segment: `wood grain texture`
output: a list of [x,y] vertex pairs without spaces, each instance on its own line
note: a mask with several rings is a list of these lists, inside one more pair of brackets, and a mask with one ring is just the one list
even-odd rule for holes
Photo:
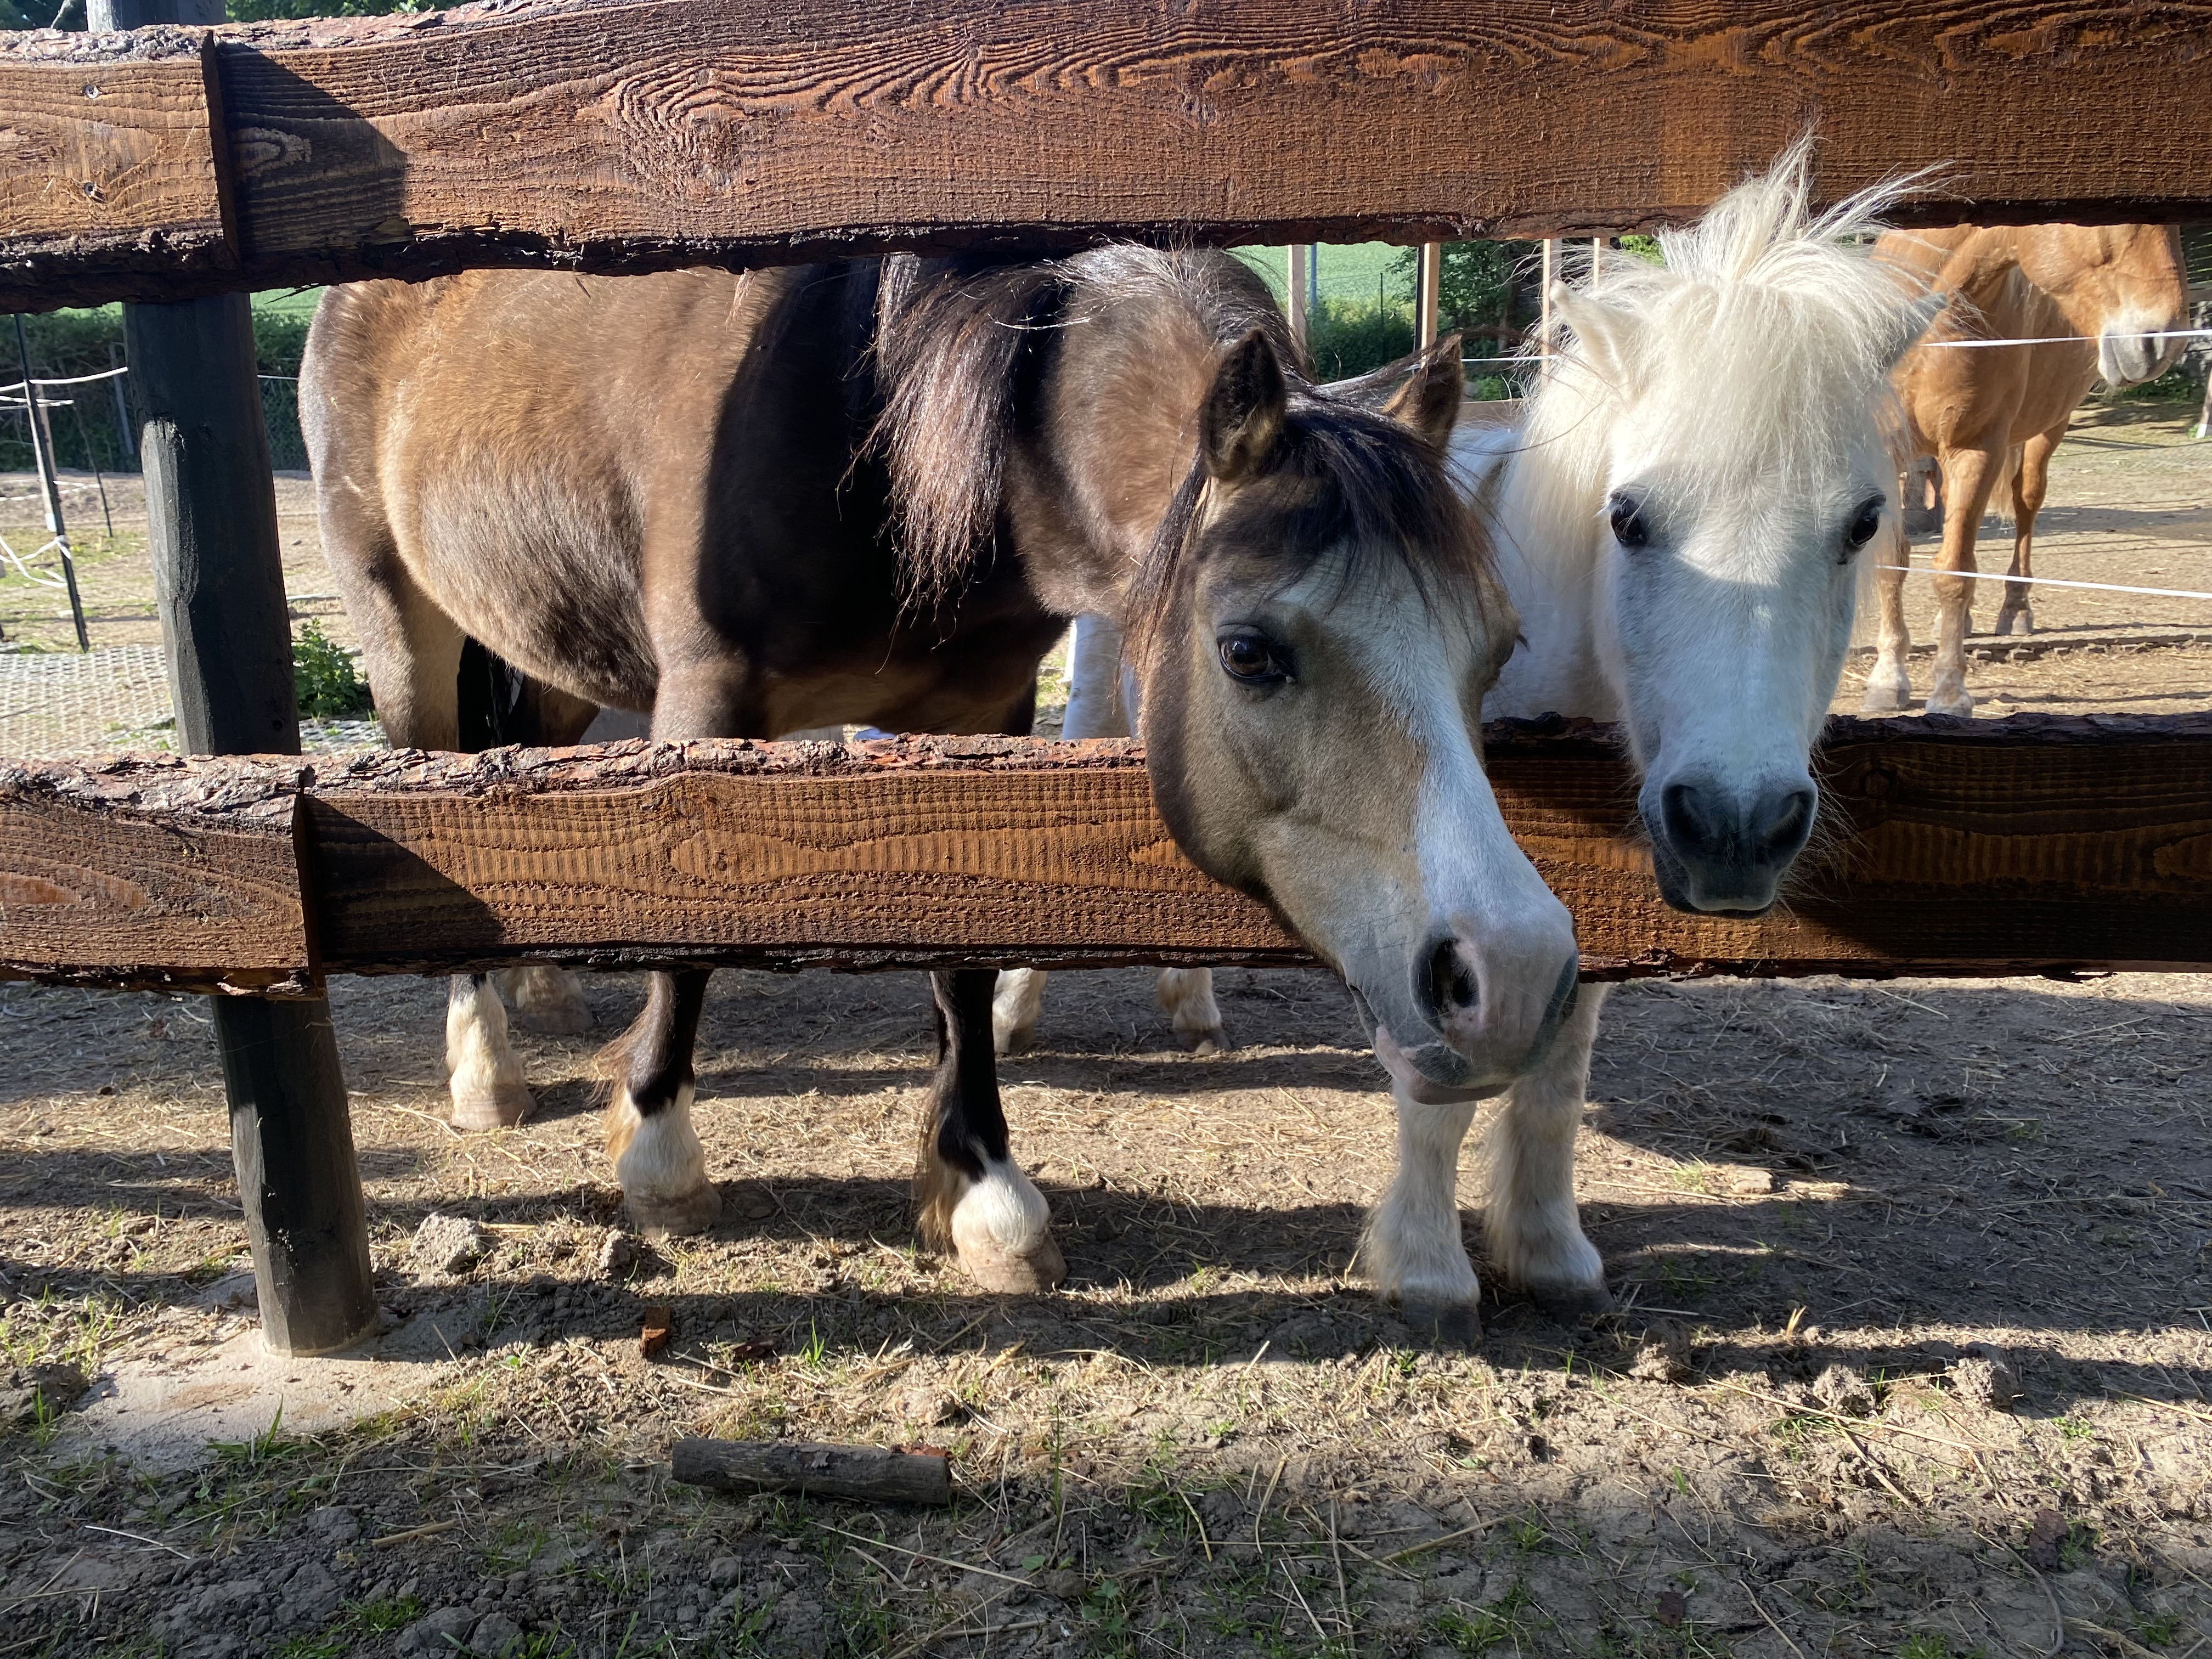
[[1133,960],[1287,963],[1308,959],[1260,906],[1212,883],[1183,859],[1153,811],[1140,756],[1125,743],[1040,745],[1016,739],[958,738],[860,745],[726,744],[621,744],[586,759],[514,750],[487,760],[404,757],[318,787],[307,809],[319,878],[320,939],[328,958],[369,971],[432,971],[539,955],[593,966],[724,963],[781,968],[1124,963]]
[[0,763],[0,976],[137,989],[225,991],[305,996],[316,981],[293,831],[298,766],[261,761],[112,760],[83,767]]
[[[607,270],[776,261],[908,246],[1071,247],[1106,236],[1333,241],[1627,229],[1689,217],[1810,124],[1820,130],[1823,197],[1923,166],[1947,169],[1921,207],[1929,217],[2104,220],[2200,216],[2212,197],[2212,130],[2198,118],[2212,33],[2209,0],[1211,0],[1203,7],[1108,0],[651,0],[627,5],[484,3],[419,16],[240,26],[222,31],[222,73],[248,285],[429,273],[474,264],[543,264]],[[95,257],[47,264],[31,304],[149,296],[132,274]]]
[[[429,757],[412,750],[325,763],[295,797],[307,882],[290,869],[291,773],[270,763],[173,762],[0,772],[0,963],[9,972],[91,984],[301,988],[313,970],[418,974],[550,959],[584,965],[900,968],[1020,963],[1068,967],[1142,961],[1289,965],[1310,960],[1258,904],[1213,884],[1181,857],[1154,813],[1139,750],[1127,743],[1050,744],[980,737],[852,745],[727,742]],[[1680,915],[1659,902],[1613,735],[1579,721],[1493,727],[1489,764],[1509,824],[1575,916],[1586,975],[2007,974],[2117,968],[2212,969],[2212,716],[1833,720],[1821,760],[1828,800],[1824,853],[1808,857],[1784,904],[1756,921]]]
[[235,281],[238,262],[217,140],[222,130],[214,42],[205,32],[156,27],[125,36],[34,32],[0,52],[0,309],[50,295],[54,278],[82,270],[143,288]]

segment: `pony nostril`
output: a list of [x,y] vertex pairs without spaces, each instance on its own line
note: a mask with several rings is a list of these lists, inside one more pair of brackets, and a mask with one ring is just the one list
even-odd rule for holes
[[1816,803],[1814,793],[1809,789],[1801,788],[1786,793],[1766,812],[1759,838],[1762,849],[1771,856],[1783,857],[1794,854],[1808,835]]
[[1460,952],[1456,941],[1449,939],[1440,941],[1429,956],[1425,977],[1428,1005],[1436,1016],[1441,1018],[1473,1010],[1479,1003],[1479,988],[1475,976]]
[[1704,853],[1713,849],[1717,838],[1705,815],[1699,791],[1691,784],[1677,783],[1667,786],[1662,794],[1662,819],[1666,836],[1677,848],[1686,851]]

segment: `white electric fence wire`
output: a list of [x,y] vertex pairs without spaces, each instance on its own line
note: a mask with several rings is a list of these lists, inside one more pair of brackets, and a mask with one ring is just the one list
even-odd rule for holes
[[1951,576],[1965,580],[1991,581],[2021,581],[2029,586],[2061,587],[2212,601],[2212,592],[2065,580],[2038,576],[2021,578],[1997,572],[1947,571],[1933,566],[1883,566],[1878,569],[1932,576]]

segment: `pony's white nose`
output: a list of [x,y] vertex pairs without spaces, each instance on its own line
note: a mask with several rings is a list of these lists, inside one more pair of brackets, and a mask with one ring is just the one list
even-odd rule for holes
[[1561,906],[1555,915],[1532,916],[1509,930],[1481,930],[1464,926],[1448,927],[1433,935],[1413,964],[1413,1002],[1447,1048],[1475,1074],[1502,1085],[1540,1060],[1573,1001],[1578,959],[1571,921]]

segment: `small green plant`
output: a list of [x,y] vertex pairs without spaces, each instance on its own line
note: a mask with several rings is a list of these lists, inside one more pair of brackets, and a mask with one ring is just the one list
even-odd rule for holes
[[2066,1416],[2055,1419],[2054,1425],[2063,1438],[2071,1441],[2089,1439],[2094,1437],[2094,1431],[2087,1422],[2079,1418]]
[[2139,1619],[2136,1626],[2137,1638],[2147,1646],[2158,1647],[2170,1645],[2182,1632],[2182,1620],[2179,1614],[2170,1611]]
[[1941,1632],[1915,1632],[1906,1638],[1898,1650],[1898,1659],[1951,1659],[1952,1651],[1948,1638]]
[[306,621],[293,645],[295,686],[300,714],[304,718],[343,719],[365,717],[374,710],[369,688],[359,674],[353,654],[324,634],[317,622]]

